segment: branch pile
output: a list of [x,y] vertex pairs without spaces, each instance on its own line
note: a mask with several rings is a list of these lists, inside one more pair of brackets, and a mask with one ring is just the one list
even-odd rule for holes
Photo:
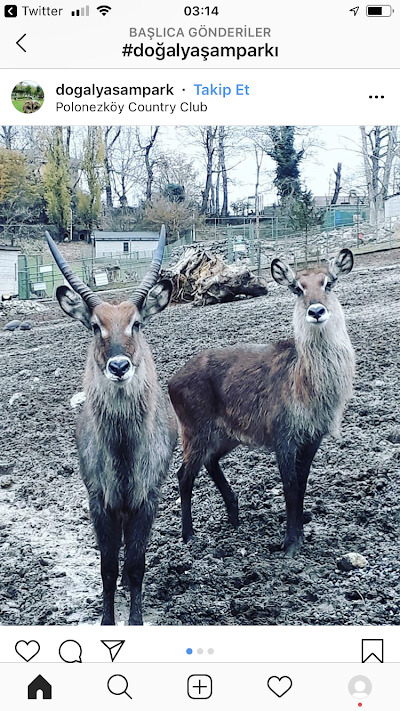
[[242,295],[255,297],[268,294],[267,283],[265,279],[252,274],[247,267],[239,265],[229,265],[219,256],[199,247],[191,247],[180,257],[176,263],[164,272],[163,276],[170,279],[174,284],[173,297],[173,302],[192,302],[197,306],[208,305],[233,301],[236,296]]

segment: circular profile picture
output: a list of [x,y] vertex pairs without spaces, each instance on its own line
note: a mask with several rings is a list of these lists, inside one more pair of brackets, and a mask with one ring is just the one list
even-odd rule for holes
[[29,114],[38,112],[43,104],[44,100],[44,93],[42,87],[34,81],[26,80],[27,81],[22,81],[15,85],[12,91],[11,98],[13,106],[20,112]]
[[372,689],[372,685],[370,681],[367,677],[359,675],[351,679],[348,685],[348,689],[353,698],[359,699],[363,699],[367,697],[371,693]]

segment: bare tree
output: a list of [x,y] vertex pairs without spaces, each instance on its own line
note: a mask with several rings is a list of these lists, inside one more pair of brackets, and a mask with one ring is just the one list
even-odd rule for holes
[[14,146],[14,141],[18,133],[18,128],[14,126],[0,126],[0,142],[7,150],[11,150]]
[[222,180],[223,198],[222,208],[220,213],[222,217],[226,217],[228,213],[228,180],[226,162],[226,142],[227,134],[225,126],[220,126],[219,131],[218,149],[219,157],[219,161],[221,173]]
[[186,199],[195,203],[199,204],[201,200],[201,187],[195,159],[187,156],[180,152],[168,151],[160,155],[157,167],[157,173],[155,181],[155,186],[158,192],[161,194],[168,184],[182,185],[184,189]]
[[360,126],[361,138],[361,147],[370,211],[370,225],[377,225],[379,221],[383,219],[384,201],[388,194],[389,184],[393,162],[398,145],[397,130],[397,126],[374,126],[369,130],[364,126]]
[[103,135],[104,153],[104,177],[107,208],[112,209],[113,205],[112,182],[113,165],[112,156],[112,150],[121,133],[122,127],[105,126]]
[[201,192],[202,193],[200,212],[204,215],[209,209],[210,203],[215,206],[215,190],[213,190],[213,174],[216,168],[217,140],[218,126],[189,126],[184,128],[185,134],[189,136],[191,144],[197,148],[200,148],[205,167],[205,178],[203,182],[204,187]]
[[255,237],[258,248],[260,251],[260,192],[261,170],[264,158],[266,154],[266,147],[264,127],[251,127],[245,131],[245,139],[253,153],[255,160],[256,169],[255,182],[255,214],[256,218],[255,227]]
[[140,130],[136,129],[137,142],[143,156],[146,170],[146,200],[150,201],[152,197],[152,190],[155,177],[154,172],[158,157],[154,150],[157,136],[158,135],[160,126],[150,126],[150,135],[146,138],[142,136]]
[[112,152],[112,177],[114,190],[119,199],[119,203],[122,208],[127,207],[129,199],[132,197],[136,189],[140,198],[143,198],[142,189],[142,185],[146,181],[145,168],[141,149],[138,144],[137,135],[137,130],[132,127],[128,126],[122,128],[118,140],[114,144]]
[[331,200],[331,205],[336,205],[339,195],[339,193],[341,189],[341,177],[342,163],[338,162],[336,171],[335,169],[334,171],[335,177],[335,184],[334,193]]

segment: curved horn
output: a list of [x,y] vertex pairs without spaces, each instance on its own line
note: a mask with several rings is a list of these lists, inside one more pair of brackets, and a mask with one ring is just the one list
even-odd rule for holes
[[60,270],[74,291],[82,297],[89,307],[91,309],[103,302],[98,295],[94,294],[91,290],[72,270],[59,250],[56,244],[47,230],[45,234],[48,245],[51,252]]
[[146,275],[130,299],[140,310],[150,289],[156,284],[163,258],[166,241],[166,236],[165,225],[162,225],[161,227],[158,245],[154,253],[151,265]]

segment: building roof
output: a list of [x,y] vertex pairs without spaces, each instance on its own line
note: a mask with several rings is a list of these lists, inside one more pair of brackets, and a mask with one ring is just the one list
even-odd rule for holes
[[0,243],[0,250],[3,251],[15,251],[19,252],[20,250],[20,248],[15,246],[5,245],[1,245]]
[[150,231],[124,232],[98,231],[94,231],[94,236],[96,241],[119,241],[123,242],[128,241],[158,241],[159,237],[159,233]]

